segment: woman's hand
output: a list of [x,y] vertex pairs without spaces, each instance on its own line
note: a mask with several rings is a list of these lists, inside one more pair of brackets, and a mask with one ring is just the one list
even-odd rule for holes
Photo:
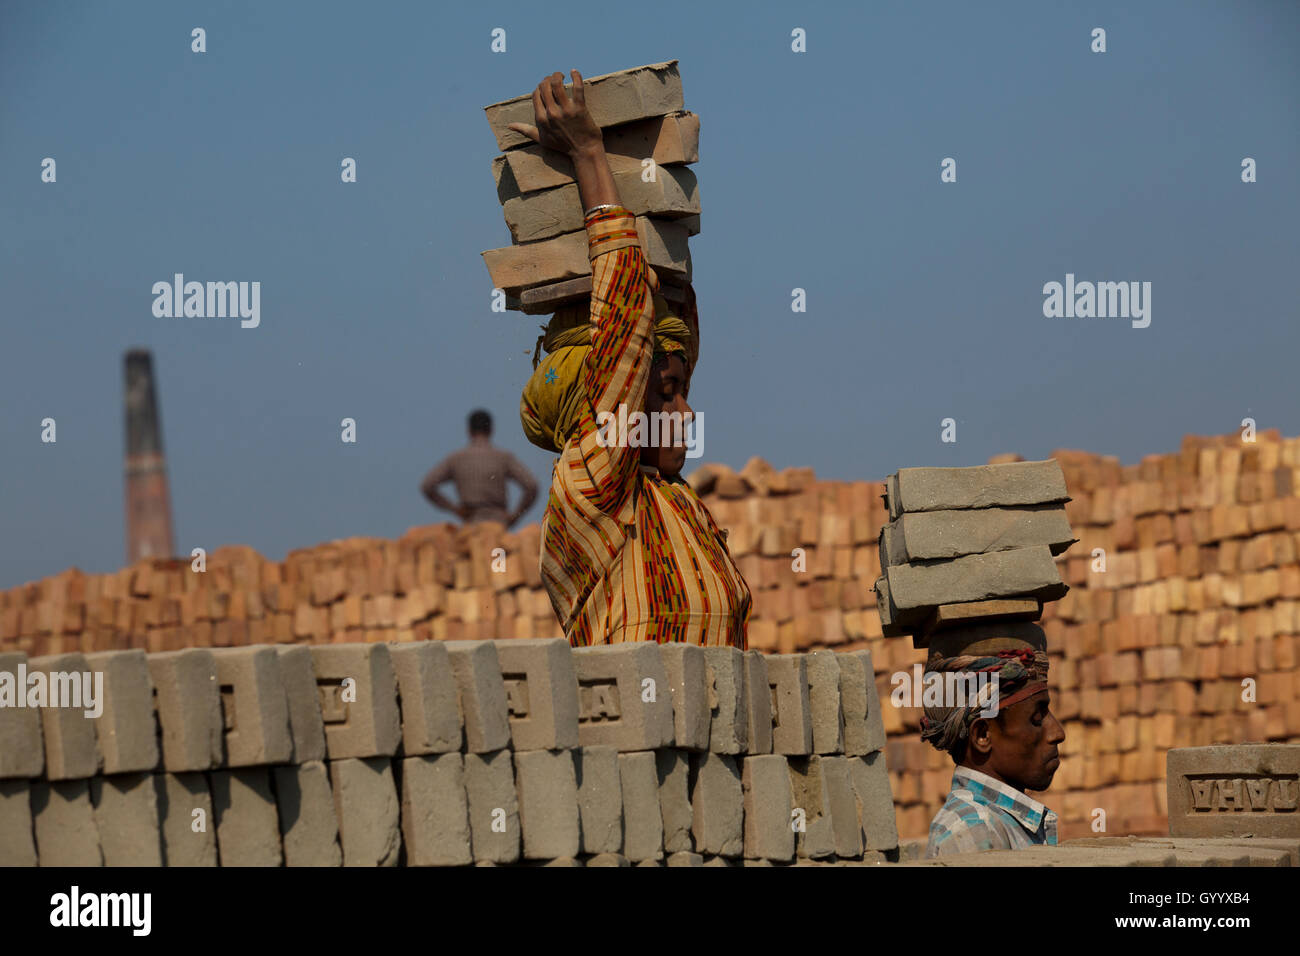
[[508,127],[547,148],[562,152],[572,157],[596,150],[603,151],[603,137],[586,106],[584,86],[580,73],[576,69],[571,71],[573,81],[572,98],[564,88],[561,73],[557,71],[541,81],[532,96],[537,126],[519,123],[509,123]]

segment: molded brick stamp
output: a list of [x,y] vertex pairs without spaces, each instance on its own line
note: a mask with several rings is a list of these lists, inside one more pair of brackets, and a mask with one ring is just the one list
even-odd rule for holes
[[578,682],[579,704],[579,739],[583,746],[610,744],[625,752],[651,750],[672,745],[674,737],[673,705],[669,682],[656,643],[637,643],[575,649],[572,654]]
[[518,803],[514,779],[512,756],[510,750],[503,749],[487,754],[466,754],[464,758],[465,785],[470,823],[472,851],[476,862],[513,863],[519,859],[521,838]]
[[578,687],[570,646],[565,639],[517,639],[495,642],[505,688],[512,748],[516,751],[573,749],[579,744]]
[[299,764],[323,760],[326,756],[325,730],[310,647],[306,645],[277,646],[281,676],[288,702],[290,727],[293,744],[292,762]]
[[1167,794],[1171,837],[1240,837],[1248,835],[1271,838],[1300,836],[1300,744],[1240,744],[1171,749],[1167,756]]
[[747,730],[747,748],[744,752],[751,754],[770,754],[773,750],[773,720],[774,706],[769,677],[767,656],[758,651],[745,651],[744,655],[745,671],[744,689]]
[[63,782],[33,782],[31,794],[31,809],[38,857],[42,866],[98,867],[104,865],[90,792],[90,782],[87,778]]
[[297,765],[274,768],[279,824],[286,866],[317,866],[336,867],[342,865],[342,853],[339,842],[337,817],[328,771],[323,761],[311,761]]
[[624,821],[623,856],[635,863],[661,860],[663,856],[663,820],[659,794],[659,785],[655,754],[649,751],[619,754],[619,763]]
[[290,725],[288,700],[280,672],[279,655],[273,646],[221,648],[214,651],[222,709],[226,767],[243,767],[283,763],[292,759],[294,748]]
[[407,757],[460,751],[463,737],[457,687],[448,651],[443,642],[426,641],[409,643],[389,643],[389,648],[397,678],[402,734],[401,753]]
[[586,854],[619,853],[623,845],[623,810],[618,751],[614,746],[581,747],[574,751],[581,836],[581,853]]
[[453,641],[446,644],[457,685],[465,732],[466,749],[471,753],[490,753],[509,746],[510,736],[507,699],[496,647],[494,641]]
[[163,865],[161,836],[154,785],[151,774],[136,773],[91,778],[91,798],[105,866],[146,866],[157,867]]
[[141,649],[88,654],[86,659],[91,671],[103,674],[103,713],[96,722],[98,743],[103,759],[103,773],[110,774],[155,770],[159,764],[158,729],[154,710],[153,691],[147,656]]
[[[98,772],[101,764],[94,719],[86,716],[87,709],[92,709],[92,702],[85,699],[86,684],[90,684],[91,697],[95,697],[94,680],[84,679],[91,671],[85,658],[80,652],[34,658],[26,664],[29,682],[33,674],[42,674],[46,691],[45,704],[40,710],[46,755],[46,777],[51,780],[66,780],[90,777]],[[102,680],[98,697],[102,697]],[[32,699],[30,686],[28,700]]]
[[846,758],[850,783],[853,789],[859,819],[863,832],[864,851],[890,851],[898,846],[895,811],[884,752],[880,751],[864,757]]
[[659,784],[659,795],[661,814],[663,821],[663,846],[666,853],[687,852],[694,850],[692,838],[693,813],[690,798],[689,778],[690,774],[689,753],[673,748],[667,748],[656,751],[656,766]]
[[[0,780],[11,778],[39,778],[45,769],[45,752],[40,708],[26,707],[26,655],[21,652],[0,653]],[[10,682],[11,690],[6,692],[5,681]],[[9,692],[14,696],[10,701],[6,696]],[[18,706],[21,694],[24,706]]]
[[840,676],[840,693],[845,723],[844,730],[844,754],[851,756],[862,756],[884,748],[885,740],[883,721],[870,651],[865,650],[839,654]]
[[744,843],[744,798],[740,768],[736,758],[728,755],[709,753],[691,755],[690,801],[692,808],[692,832],[695,850],[706,856],[739,857],[743,855]]
[[818,754],[842,754],[844,750],[844,717],[841,701],[839,656],[835,651],[823,650],[804,655],[809,687],[809,699],[812,724],[812,750]]
[[164,768],[173,773],[207,770],[220,765],[223,754],[223,721],[215,658],[211,652],[203,649],[188,649],[146,655],[154,691]]
[[269,767],[225,770],[215,770],[210,774],[212,802],[214,812],[220,865],[279,867],[283,861],[276,800],[272,791]]
[[31,786],[27,780],[0,780],[0,867],[36,866],[38,862],[33,833],[33,821],[31,809]]
[[343,865],[350,867],[392,867],[397,865],[401,847],[399,806],[390,760],[385,757],[331,759],[329,769],[343,854]]
[[795,830],[793,826],[793,798],[789,768],[786,757],[781,755],[757,755],[743,758],[742,779],[744,811],[744,857],[749,860],[766,860],[789,861],[795,857]]
[[744,682],[745,660],[744,652],[734,647],[707,647],[702,649],[706,664],[706,677],[710,712],[709,749],[713,753],[734,755],[744,752],[748,743],[748,721],[745,706]]
[[531,860],[545,860],[576,857],[580,847],[580,830],[576,779],[572,752],[565,750],[553,751],[540,750],[514,753],[514,763],[524,857]]
[[806,660],[803,654],[769,655],[767,659],[768,680],[772,696],[772,745],[774,753],[788,755],[806,755],[812,752],[812,726]]
[[455,866],[474,863],[464,771],[464,758],[459,752],[405,757],[401,763],[402,796],[401,819],[406,866]]
[[160,824],[164,866],[217,866],[216,827],[212,802],[206,777],[201,772],[179,774],[161,773],[153,775],[157,809]]
[[705,751],[709,748],[711,710],[706,659],[703,648],[694,645],[677,643],[659,644],[662,663],[666,672],[673,705],[675,746],[684,750]]
[[396,678],[388,647],[380,643],[316,645],[310,647],[325,729],[327,754],[331,760],[391,756],[396,752],[401,737]]

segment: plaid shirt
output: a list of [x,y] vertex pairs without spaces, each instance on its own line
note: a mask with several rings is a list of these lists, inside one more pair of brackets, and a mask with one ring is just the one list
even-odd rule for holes
[[474,435],[469,446],[450,455],[428,473],[421,486],[424,493],[435,506],[454,512],[455,506],[439,491],[439,486],[449,481],[455,482],[460,503],[471,510],[467,522],[496,521],[506,525],[512,516],[508,509],[506,480],[511,479],[521,486],[522,497],[516,512],[521,514],[528,510],[538,495],[538,483],[525,466],[509,451],[493,446],[488,438]]
[[1057,845],[1057,814],[1020,791],[981,772],[965,767],[957,767],[953,775],[950,792],[931,824],[925,858],[952,854],[989,850],[1022,849],[1032,845]]

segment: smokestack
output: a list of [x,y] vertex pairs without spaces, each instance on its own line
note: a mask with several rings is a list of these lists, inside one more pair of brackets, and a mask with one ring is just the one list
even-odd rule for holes
[[149,350],[135,349],[125,353],[125,402],[126,440],[125,473],[127,563],[133,563],[142,558],[169,558],[173,556],[173,545],[169,496],[151,357]]

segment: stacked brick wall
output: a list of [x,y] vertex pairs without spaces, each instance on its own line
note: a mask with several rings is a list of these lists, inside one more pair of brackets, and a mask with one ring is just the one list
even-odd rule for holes
[[[1090,835],[1103,809],[1107,833],[1167,834],[1164,755],[1170,747],[1300,738],[1300,439],[1261,431],[1251,443],[1237,435],[1185,439],[1180,450],[1124,467],[1115,458],[1073,451],[1057,451],[1072,498],[1066,510],[1078,542],[1057,559],[1071,592],[1045,609],[1056,713],[1066,727],[1062,766],[1045,801],[1061,814],[1062,838]],[[130,648],[158,652],[183,648],[276,644],[560,637],[561,633],[538,575],[539,527],[508,533],[493,525],[464,530],[436,524],[413,529],[398,540],[349,539],[291,552],[283,562],[268,561],[247,548],[221,548],[205,555],[206,569],[198,574],[192,561],[143,561],[114,574],[86,575],[74,570],[0,594],[0,647],[34,655]],[[918,740],[916,709],[889,707],[890,677],[923,659],[908,639],[883,639],[871,587],[880,570],[876,536],[885,521],[882,482],[819,482],[808,468],[775,471],[757,459],[740,472],[704,465],[691,478],[717,520],[755,596],[749,647],[771,654],[871,649],[887,740],[886,751],[901,836],[920,838],[947,790],[951,761]]]

